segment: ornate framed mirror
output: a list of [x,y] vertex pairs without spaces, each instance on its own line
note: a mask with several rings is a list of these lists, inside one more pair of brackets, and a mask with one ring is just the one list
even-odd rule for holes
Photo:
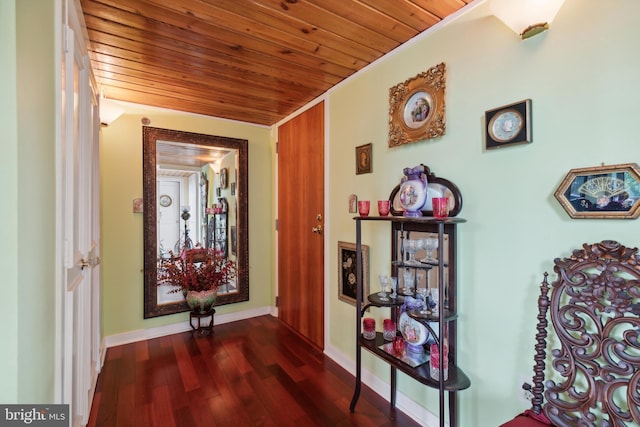
[[[170,293],[165,285],[158,286],[158,264],[169,254],[176,254],[185,248],[200,246],[211,247],[220,243],[220,239],[226,239],[225,245],[235,249],[226,253],[237,262],[239,274],[232,285],[218,291],[216,306],[249,300],[248,189],[248,144],[247,140],[150,127],[143,127],[144,264],[144,318],[150,318],[189,310],[182,293]],[[234,233],[216,231],[216,224],[220,224],[218,212],[225,212],[225,227],[233,227]],[[227,182],[234,183],[233,196]],[[221,178],[222,173],[225,185],[222,189]]]

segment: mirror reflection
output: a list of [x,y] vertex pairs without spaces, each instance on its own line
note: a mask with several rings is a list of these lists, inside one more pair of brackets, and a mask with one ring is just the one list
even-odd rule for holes
[[183,294],[170,285],[158,285],[158,275],[163,263],[187,250],[195,248],[212,248],[229,260],[236,262],[240,272],[238,276],[218,289],[217,305],[248,300],[248,284],[247,267],[248,263],[247,200],[247,141],[236,139],[155,128],[145,127],[143,140],[144,160],[145,272],[145,318],[188,310]]

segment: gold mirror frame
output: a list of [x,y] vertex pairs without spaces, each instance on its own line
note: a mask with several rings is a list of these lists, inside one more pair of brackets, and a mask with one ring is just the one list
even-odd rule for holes
[[[435,138],[444,135],[446,130],[445,111],[446,68],[443,62],[426,71],[391,88],[390,93],[389,126],[389,147],[401,145],[427,139]],[[419,108],[422,113],[424,105],[411,108],[410,104],[423,103],[429,108],[425,117],[419,116],[408,120],[409,114]]]
[[188,311],[189,307],[185,301],[162,304],[158,304],[157,275],[158,250],[157,245],[157,199],[156,170],[157,166],[156,151],[156,142],[161,141],[183,144],[218,147],[229,149],[238,150],[238,180],[236,190],[236,194],[238,206],[237,230],[237,263],[239,272],[237,279],[238,292],[219,295],[215,302],[216,306],[249,300],[249,279],[248,198],[248,140],[238,139],[159,128],[143,127],[143,189],[144,211],[144,318],[149,318]]

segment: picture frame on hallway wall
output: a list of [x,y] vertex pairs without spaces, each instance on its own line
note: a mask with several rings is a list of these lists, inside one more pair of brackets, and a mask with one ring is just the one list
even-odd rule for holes
[[228,168],[222,168],[220,171],[220,183],[219,181],[220,187],[221,189],[225,189],[227,188],[228,178]]
[[[338,299],[355,306],[356,304],[356,289],[357,281],[356,276],[357,272],[356,253],[356,244],[348,242],[338,241]],[[366,244],[361,246],[362,256],[362,280],[363,286],[362,295],[367,296],[370,288],[369,283],[369,248]],[[364,307],[364,300],[362,304]]]
[[532,142],[531,122],[531,100],[528,99],[490,110],[485,112],[485,148],[488,150],[514,145],[524,144]]
[[372,172],[372,143],[361,145],[362,146],[357,146],[355,151],[356,157],[356,174],[363,174]]
[[443,62],[401,83],[400,83],[390,89],[389,114],[389,135],[388,146],[392,147],[438,137],[444,135],[446,130],[445,107],[446,67]]
[[609,165],[572,169],[566,175],[554,194],[556,198],[570,217],[576,219],[636,219],[640,214],[640,167],[634,163],[627,164]]

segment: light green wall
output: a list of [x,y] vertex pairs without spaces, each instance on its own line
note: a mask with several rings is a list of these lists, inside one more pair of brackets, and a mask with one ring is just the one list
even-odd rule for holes
[[3,277],[3,296],[0,300],[0,322],[3,326],[0,330],[0,340],[3,344],[0,354],[0,374],[3,384],[0,388],[0,402],[11,403],[17,402],[18,390],[18,255],[16,249],[18,245],[18,157],[16,69],[16,8],[15,1],[0,1],[0,74],[0,91],[3,95],[0,99],[0,128],[4,130],[1,145],[3,154],[0,158],[0,180],[4,186],[3,208],[0,214],[0,252],[0,271]]
[[[39,0],[31,2],[16,2],[18,37],[18,161],[19,179],[18,208],[20,213],[18,223],[19,242],[18,247],[19,261],[18,265],[19,343],[19,369],[20,383],[18,396],[21,402],[52,402],[54,395],[55,358],[51,356],[55,349],[56,318],[55,291],[55,229],[56,219],[52,209],[47,214],[43,214],[43,207],[56,207],[55,137],[56,133],[55,109],[56,103],[56,56],[59,50],[55,43],[55,2],[48,0]],[[24,309],[24,301],[28,301],[28,309]]]
[[107,336],[185,321],[189,319],[187,312],[143,320],[143,215],[132,213],[132,200],[142,196],[142,132],[141,117],[148,117],[151,121],[150,126],[236,138],[248,139],[249,143],[249,222],[250,301],[217,307],[216,315],[270,306],[272,302],[272,260],[263,253],[273,246],[273,221],[270,208],[273,200],[272,162],[268,161],[273,155],[269,128],[229,121],[152,109],[135,108],[101,130],[100,154],[102,190],[103,280],[103,335]]
[[0,178],[3,183],[2,221],[0,221],[0,239],[3,249],[0,263],[3,293],[0,309],[2,324],[0,360],[0,401],[4,403],[45,403],[54,402],[55,302],[54,286],[55,188],[54,152],[55,142],[55,56],[54,2],[50,0],[18,1],[0,1],[0,50],[3,54],[0,75],[3,96],[0,104],[3,135],[1,146],[3,155],[0,161]]
[[[329,93],[330,228],[329,233],[330,257],[330,344],[354,358],[354,307],[337,299],[337,240],[355,241],[355,225],[346,203],[351,192],[364,199],[386,198],[401,178],[403,167],[425,163],[436,174],[457,183],[465,199],[461,215],[469,221],[459,227],[459,363],[472,380],[471,389],[459,393],[461,426],[482,427],[502,424],[528,405],[518,400],[520,375],[532,375],[538,285],[544,271],[552,271],[554,257],[567,256],[582,243],[613,239],[630,246],[640,245],[640,223],[636,220],[571,220],[552,195],[567,172],[573,168],[640,161],[640,147],[637,134],[640,63],[640,41],[637,30],[640,2],[633,0],[617,0],[614,5],[596,0],[567,0],[548,32],[523,42],[489,12],[489,3],[483,3],[439,30],[411,44]],[[390,149],[387,144],[389,88],[441,62],[447,65],[446,113],[447,133],[441,138]],[[490,151],[483,150],[484,111],[527,98],[532,99],[533,143]],[[363,224],[363,243],[370,245],[372,287],[377,285],[373,278],[389,269],[389,230],[382,225]],[[437,411],[436,393],[401,375],[399,382],[402,393],[413,395],[417,402],[427,402],[432,413]],[[354,175],[355,146],[373,142],[373,174]],[[388,378],[388,366],[364,351],[364,367],[384,379]]]

